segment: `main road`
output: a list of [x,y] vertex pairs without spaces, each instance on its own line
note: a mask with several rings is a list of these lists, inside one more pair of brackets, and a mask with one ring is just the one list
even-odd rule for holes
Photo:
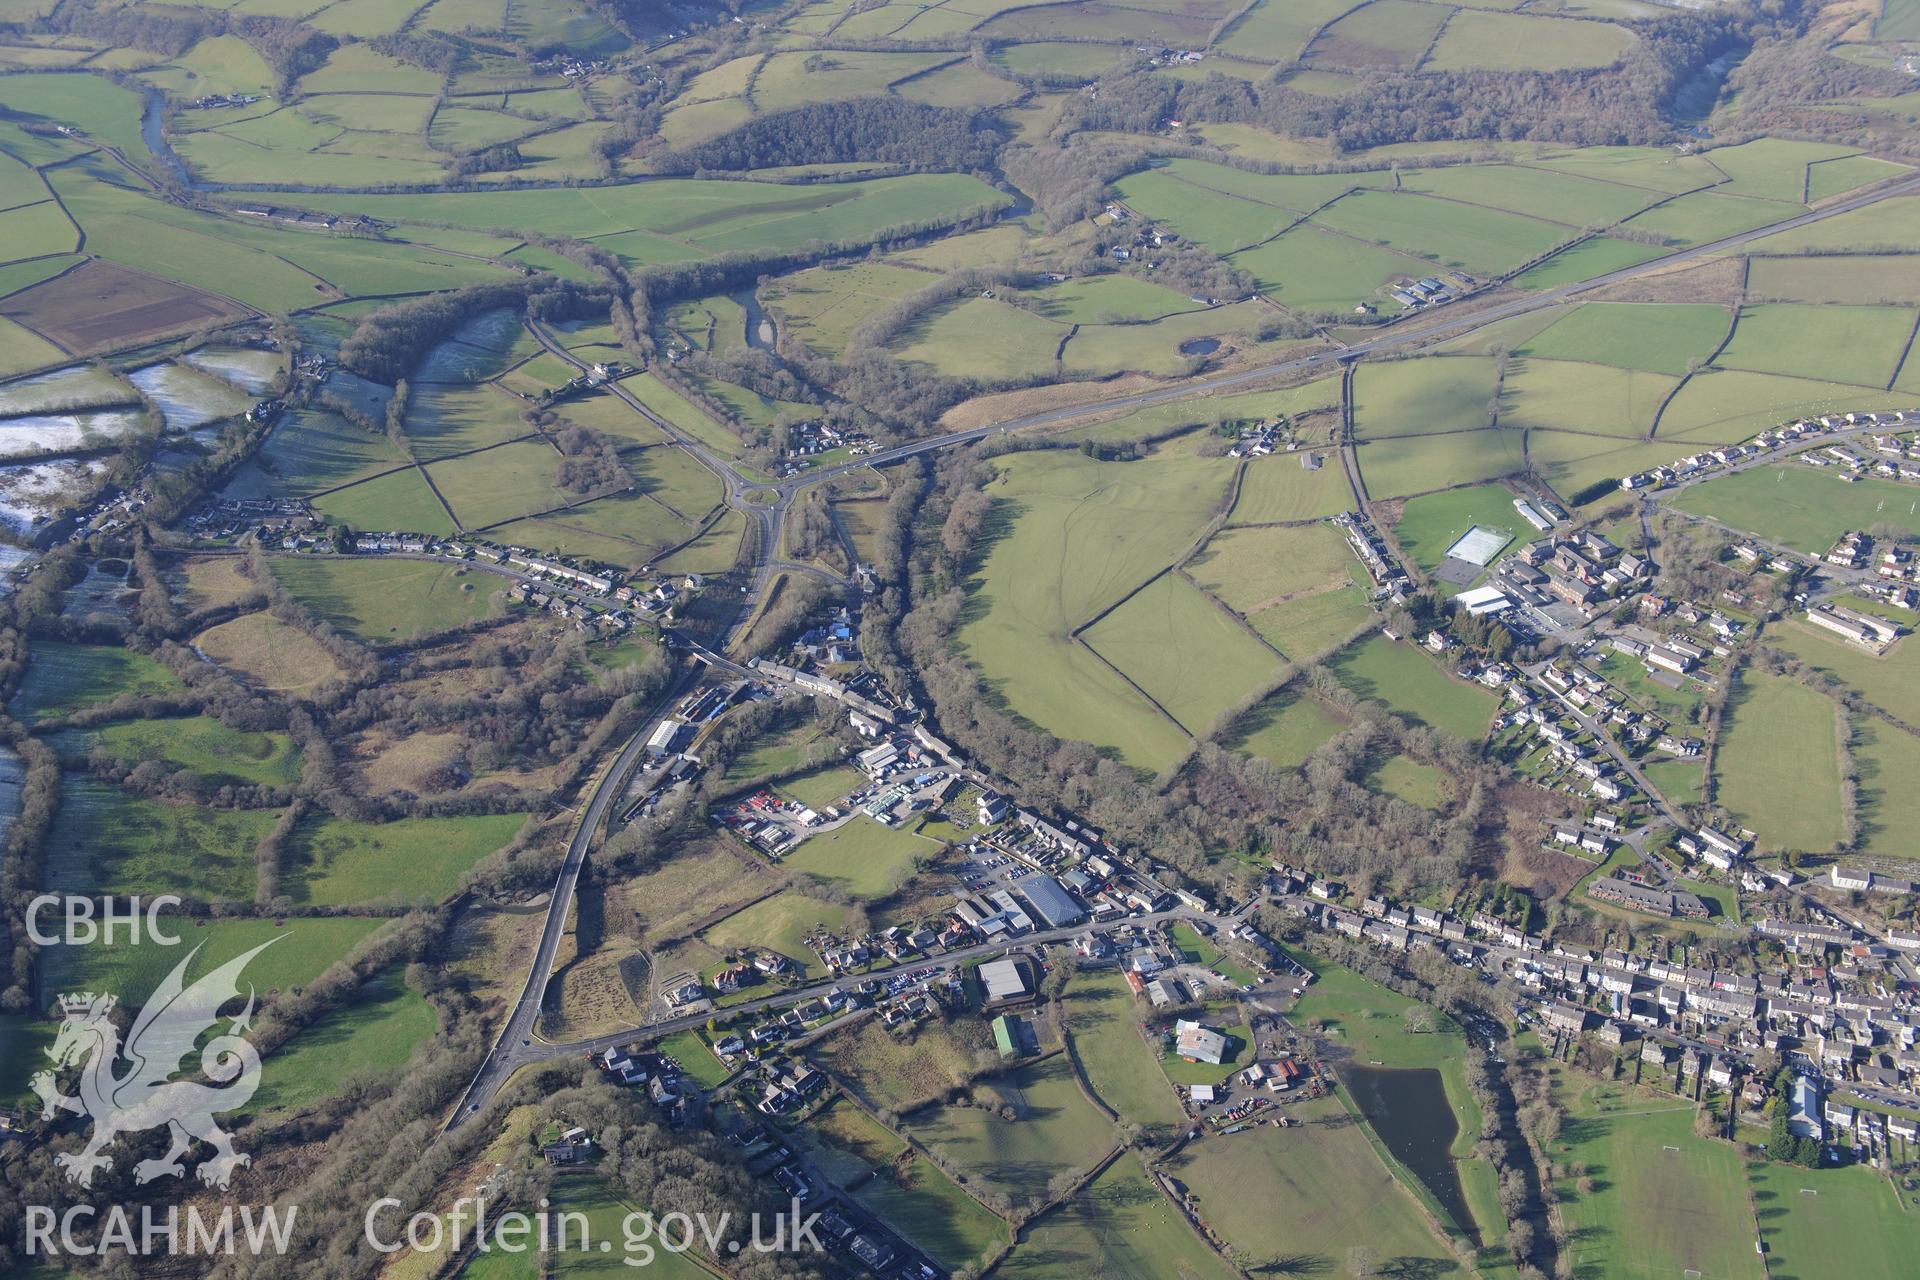
[[[773,483],[748,479],[734,465],[650,410],[615,380],[608,389],[721,478],[729,506],[743,513],[753,533],[753,576],[742,607],[716,647],[723,652],[780,563],[779,542],[786,511],[801,488],[836,476],[1015,431],[1054,425],[1079,418],[1151,406],[1197,395],[1245,387],[1471,332],[1513,317],[1550,307],[1588,292],[1722,254],[1773,235],[1814,224],[1888,199],[1920,193],[1919,175],[1784,220],[1540,292],[1436,318],[1389,322],[1378,336],[1328,352],[1282,360],[1233,372],[1187,379],[1156,390],[1075,405],[913,441]],[[448,1123],[450,1128],[484,1107],[519,1066],[589,1047],[538,1044],[532,1035],[580,872],[595,835],[644,748],[645,731],[629,741],[598,783],[568,847],[526,983],[493,1048]],[[531,321],[528,328],[545,349],[583,373],[588,366]],[[693,682],[694,668],[687,668],[671,684],[659,704],[666,707]],[[627,1033],[618,1040],[705,1020],[677,1019]]]

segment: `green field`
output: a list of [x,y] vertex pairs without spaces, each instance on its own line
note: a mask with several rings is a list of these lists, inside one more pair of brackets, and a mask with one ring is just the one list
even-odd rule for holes
[[1763,1240],[1767,1243],[1769,1275],[1780,1279],[1791,1275],[1806,1280],[1837,1264],[1854,1280],[1895,1280],[1908,1274],[1920,1245],[1920,1219],[1904,1207],[1882,1173],[1863,1165],[1817,1172],[1755,1159],[1745,1166]]
[[1754,1249],[1755,1221],[1741,1186],[1741,1159],[1734,1145],[1693,1136],[1693,1104],[1615,1085],[1581,1082],[1585,1096],[1570,1100],[1570,1115],[1552,1149],[1554,1160],[1583,1164],[1593,1180],[1593,1193],[1564,1198],[1559,1208],[1576,1230],[1568,1252],[1576,1271],[1639,1280],[1693,1274],[1718,1280],[1760,1280],[1768,1268]]
[[1279,603],[1251,615],[1247,620],[1260,635],[1295,662],[1315,661],[1350,638],[1358,628],[1368,625],[1375,616],[1365,593],[1360,587],[1346,587]]
[[1407,496],[1481,482],[1523,470],[1522,435],[1519,431],[1477,430],[1361,443],[1356,450],[1364,483],[1371,498],[1377,499]]
[[1491,69],[1548,72],[1610,66],[1635,43],[1635,37],[1619,25],[1470,10],[1455,13],[1422,66],[1423,70]]
[[1872,703],[1910,724],[1920,724],[1920,647],[1902,640],[1883,656],[1877,656],[1832,634],[1817,629],[1797,618],[1788,620],[1768,630],[1766,640],[1850,685]]
[[1697,445],[1740,442],[1757,432],[1803,416],[1897,407],[1905,397],[1874,392],[1858,387],[1749,372],[1710,369],[1689,379],[1661,413],[1657,437]]
[[1343,652],[1331,665],[1344,683],[1362,697],[1381,701],[1395,712],[1472,742],[1481,740],[1498,699],[1481,687],[1453,679],[1410,643],[1393,641],[1375,634]]
[[783,858],[782,863],[802,871],[825,884],[860,898],[882,898],[899,889],[916,872],[916,862],[938,856],[941,845],[906,830],[888,827],[861,815],[828,833],[810,837]]
[[1261,758],[1281,768],[1294,768],[1343,728],[1342,722],[1310,695],[1293,693],[1283,690],[1272,695],[1247,714],[1236,726],[1230,745],[1236,749]]
[[1395,1178],[1336,1101],[1327,1099],[1288,1108],[1296,1127],[1260,1130],[1188,1144],[1169,1171],[1198,1198],[1198,1212],[1217,1230],[1248,1252],[1258,1275],[1261,1263],[1285,1262],[1287,1269],[1338,1277],[1364,1276],[1349,1265],[1353,1249],[1363,1245],[1396,1265],[1443,1270],[1453,1265],[1445,1244],[1429,1228],[1416,1201]]
[[1229,518],[1230,526],[1316,519],[1353,509],[1352,493],[1340,468],[1322,453],[1322,465],[1312,471],[1302,466],[1298,457],[1280,454],[1250,460],[1242,477],[1240,495]]
[[1876,388],[1892,383],[1913,332],[1915,316],[1911,309],[1777,303],[1743,308],[1729,344],[1714,362],[1724,367],[1826,380]]
[[1823,851],[1836,844],[1844,834],[1838,755],[1838,725],[1835,705],[1825,696],[1790,679],[1754,672],[1743,673],[1734,688],[1715,756],[1717,800],[1741,822],[1756,831],[1761,849]]
[[967,1266],[1007,1238],[1008,1228],[1001,1219],[974,1200],[926,1158],[917,1155],[904,1166],[892,1166],[858,1188],[854,1198],[892,1228],[929,1253],[936,1261],[951,1267]]
[[1103,464],[1077,454],[1028,453],[999,460],[1001,476],[986,489],[1007,532],[993,541],[970,585],[980,614],[959,631],[960,648],[1007,708],[1047,731],[1113,748],[1131,763],[1157,770],[1186,751],[1186,735],[1070,637],[1072,631],[1175,560],[1194,538],[1226,487],[1231,461],[1192,456],[1169,446],[1144,462]]
[[1920,497],[1907,485],[1865,477],[1850,483],[1840,480],[1835,468],[1783,465],[1754,468],[1692,486],[1672,500],[1675,508],[1750,532],[1807,555],[1823,555],[1842,533],[1884,523],[1920,533]]
[[1450,15],[1444,10],[1412,0],[1371,0],[1327,26],[1306,51],[1313,64],[1377,70],[1414,67]]
[[297,902],[333,906],[381,901],[439,901],[455,891],[465,873],[486,856],[510,843],[525,821],[525,813],[437,818],[408,818],[382,824],[359,823],[329,816],[303,819],[288,842],[280,888]]
[[1064,1010],[1077,1061],[1095,1095],[1127,1122],[1145,1125],[1176,1125],[1183,1113],[1158,1065],[1157,1054],[1136,1029],[1137,1001],[1118,972],[1076,974],[1064,995]]
[[838,804],[851,791],[863,784],[866,780],[856,770],[844,765],[831,765],[779,782],[778,789],[782,794],[807,806],[818,810]]
[[160,696],[184,688],[178,676],[152,659],[125,649],[38,639],[30,647],[31,657],[25,676],[9,710],[17,718],[30,723],[59,717],[113,700],[121,695]]
[[1511,283],[1522,289],[1546,289],[1587,279],[1662,256],[1667,250],[1655,246],[1598,235],[1559,252],[1515,277]]
[[1464,489],[1458,489],[1407,500],[1399,521],[1393,528],[1394,537],[1418,566],[1430,572],[1439,566],[1454,543],[1475,526],[1504,532],[1512,539],[1526,539],[1534,530],[1520,517],[1514,505],[1514,494],[1496,484]]
[[[1348,195],[1315,215],[1315,221],[1323,226],[1480,275],[1495,275],[1513,269],[1571,237],[1570,229],[1517,214],[1415,194],[1363,191]],[[1375,0],[1369,9],[1391,0]]]
[[288,737],[280,733],[236,731],[204,715],[180,719],[121,721],[62,740],[58,744],[63,753],[86,755],[97,749],[130,764],[152,759],[190,771],[212,782],[284,786],[292,784],[299,775],[299,754]]
[[1911,834],[1920,827],[1920,804],[1905,782],[1920,765],[1920,738],[1870,716],[1853,717],[1854,738],[1850,750],[1859,780],[1858,805],[1859,847],[1869,853],[1899,857],[1917,854]]
[[1182,577],[1166,573],[1083,633],[1085,643],[1134,682],[1189,733],[1198,736],[1208,734],[1220,716],[1254,689],[1279,677],[1284,666],[1281,659]]
[[357,530],[399,530],[451,537],[457,530],[454,520],[426,482],[419,468],[407,467],[339,489],[313,500],[314,508],[333,521]]
[[1019,1199],[1044,1200],[1050,1180],[1061,1173],[1089,1168],[1118,1143],[1110,1123],[1081,1095],[1065,1056],[1058,1056],[987,1079],[979,1085],[1014,1109],[1014,1120],[977,1107],[949,1105],[914,1116],[911,1133],[948,1162]]
[[1500,410],[1502,427],[1555,429],[1635,439],[1645,438],[1652,432],[1658,411],[1679,383],[1675,377],[1608,365],[1526,358],[1513,362],[1503,382]]
[[1797,206],[1712,192],[1697,192],[1679,197],[1632,218],[1624,224],[1628,231],[1655,237],[1670,245],[1684,247],[1715,241],[1745,231],[1786,220],[1802,210]]
[[405,640],[485,618],[498,612],[497,593],[505,589],[506,580],[480,571],[438,563],[400,560],[308,558],[270,561],[274,575],[295,599],[333,626],[363,641]]
[[1747,294],[1754,301],[1853,304],[1920,302],[1920,255],[1873,254],[1806,257],[1754,257],[1749,260]]
[[785,891],[756,903],[716,924],[705,933],[704,938],[712,946],[723,949],[752,946],[769,948],[797,962],[811,964],[812,951],[804,943],[803,939],[820,928],[841,929],[851,913],[848,907],[804,896],[794,891]]
[[1235,1273],[1209,1249],[1145,1176],[1137,1158],[1127,1154],[1110,1166],[1077,1197],[1029,1226],[1010,1255],[995,1270],[994,1275],[1035,1279],[1079,1275],[1114,1280],[1224,1280]]
[[1183,567],[1185,573],[1234,611],[1248,615],[1291,598],[1352,585],[1365,574],[1340,531],[1330,524],[1319,523],[1302,526],[1227,529],[1211,538],[1199,553]]
[[252,902],[255,890],[254,848],[276,822],[277,812],[222,810],[138,798],[114,786],[88,778],[70,776],[64,780],[62,802],[48,837],[45,857],[51,887],[60,891],[93,894],[117,893],[176,894],[191,900]]
[[1678,376],[1687,372],[1691,361],[1709,358],[1728,332],[1729,317],[1725,308],[1703,304],[1653,304],[1589,303],[1577,307],[1517,349],[1517,354],[1556,360],[1586,361]]
[[169,916],[165,926],[182,940],[176,947],[145,939],[136,945],[55,946],[44,953],[47,995],[80,990],[112,991],[129,1007],[137,1007],[190,952],[197,952],[186,976],[189,983],[259,945],[268,944],[242,975],[243,985],[252,985],[263,998],[306,986],[348,955],[383,922],[378,920],[340,917],[279,922],[264,920],[191,920]]
[[1229,263],[1252,274],[1263,291],[1287,307],[1308,313],[1343,313],[1372,298],[1388,280],[1427,275],[1432,265],[1424,260],[1374,244],[1336,234],[1310,223],[1293,228],[1262,245],[1230,256]]
[[1444,802],[1447,790],[1447,776],[1442,770],[1404,756],[1392,756],[1381,761],[1367,772],[1366,783],[1370,789],[1421,808],[1436,809]]
[[1373,439],[1480,429],[1489,425],[1488,407],[1495,389],[1496,367],[1493,358],[1471,356],[1434,357],[1387,362],[1355,370],[1353,411],[1358,438]]

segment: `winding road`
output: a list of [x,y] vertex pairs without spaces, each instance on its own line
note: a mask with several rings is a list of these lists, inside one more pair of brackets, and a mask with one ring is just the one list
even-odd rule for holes
[[[1807,226],[1889,199],[1920,193],[1920,174],[1783,220],[1569,284],[1476,308],[1460,306],[1386,322],[1378,336],[1338,349],[1179,382],[1154,390],[1060,408],[914,441],[772,483],[744,477],[734,465],[653,412],[615,380],[608,389],[722,479],[727,505],[743,514],[751,528],[753,575],[740,609],[714,648],[724,654],[776,571],[820,573],[817,567],[779,560],[780,535],[787,511],[802,488],[834,477],[1005,434],[1245,387],[1466,334],[1505,320],[1553,306],[1592,291],[1710,258],[1783,232]],[[664,690],[643,727],[601,775],[569,843],[525,984],[496,1041],[447,1124],[449,1130],[483,1108],[519,1067],[612,1045],[653,1038],[705,1022],[706,1014],[660,1022],[596,1040],[560,1045],[535,1040],[533,1032],[582,868],[598,831],[641,755],[650,726],[699,678],[699,669],[689,664]],[[534,321],[527,328],[546,350],[583,373],[588,367]],[[805,1000],[834,984],[825,984],[738,1006],[732,1013]],[[940,966],[1007,950],[1005,945],[973,948],[942,957]],[[1022,938],[1021,946],[1068,938],[1081,930],[1064,930]],[[1166,919],[1187,918],[1188,912],[1170,912]]]

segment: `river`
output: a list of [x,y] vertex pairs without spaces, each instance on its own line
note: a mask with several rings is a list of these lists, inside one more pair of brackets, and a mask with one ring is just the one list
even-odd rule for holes
[[1396,1069],[1349,1065],[1340,1073],[1354,1103],[1396,1159],[1416,1177],[1455,1224],[1476,1237],[1475,1222],[1467,1204],[1451,1148],[1460,1131],[1439,1071],[1431,1069]]

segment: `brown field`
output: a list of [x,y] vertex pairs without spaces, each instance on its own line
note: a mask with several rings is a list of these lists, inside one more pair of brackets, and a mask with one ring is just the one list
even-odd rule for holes
[[259,686],[276,692],[311,689],[342,674],[335,660],[308,635],[263,612],[245,615],[202,632],[193,642],[208,658],[234,671]]
[[75,354],[82,355],[144,344],[172,334],[241,320],[255,313],[233,300],[189,288],[118,265],[94,261],[6,298],[0,305],[0,313]]
[[926,1023],[909,1040],[900,1040],[874,1020],[863,1022],[854,1031],[833,1036],[820,1045],[825,1064],[855,1087],[872,1106],[903,1111],[944,1096],[967,1081],[972,1072],[993,1056],[984,1021],[976,1018],[950,1024]]
[[357,763],[361,784],[369,793],[378,794],[404,790],[420,795],[442,789],[432,784],[434,773],[458,758],[463,738],[458,732],[423,733],[394,738],[374,729],[362,735],[351,746],[349,757]]
[[241,571],[244,562],[240,557],[215,556],[190,559],[179,567],[174,583],[178,599],[189,610],[199,610],[233,603],[259,591],[258,586]]
[[1076,405],[1108,400],[1155,389],[1165,385],[1158,380],[1142,375],[1125,375],[1107,381],[1057,384],[980,396],[955,405],[942,415],[939,423],[949,431],[969,429],[997,422]]
[[1738,258],[1724,258],[1696,265],[1687,265],[1647,271],[1638,277],[1583,295],[1588,301],[1656,303],[1707,303],[1731,305],[1742,300],[1746,276],[1745,261]]
[[[702,844],[679,853],[658,867],[627,881],[616,890],[618,898],[636,919],[639,933],[651,946],[696,933],[717,918],[733,913],[775,886],[770,875],[755,868],[743,853],[727,848],[722,837],[717,836]],[[610,913],[618,910],[614,902],[609,903]]]
[[519,994],[544,915],[544,907],[502,908],[478,905],[464,912],[451,937],[449,967],[467,978],[477,999],[481,1002],[489,1019],[498,1018]]

